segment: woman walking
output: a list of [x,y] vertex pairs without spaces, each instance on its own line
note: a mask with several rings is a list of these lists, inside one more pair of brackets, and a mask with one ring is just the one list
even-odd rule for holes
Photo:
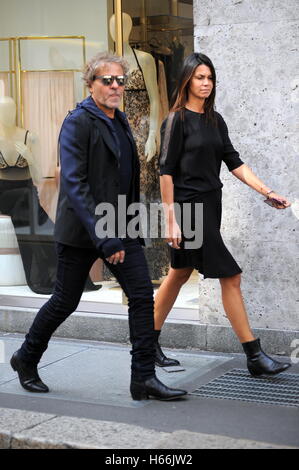
[[[232,146],[225,121],[219,113],[214,110],[216,87],[216,76],[214,66],[208,57],[200,53],[193,53],[185,59],[174,102],[167,120],[163,123],[161,131],[162,140],[160,160],[160,181],[162,202],[167,205],[166,225],[167,241],[170,246],[171,269],[160,287],[155,298],[156,365],[167,366],[179,365],[178,361],[166,357],[158,342],[161,329],[183,285],[189,278],[195,268],[207,278],[218,278],[221,285],[223,307],[234,331],[242,345],[247,357],[247,364],[249,372],[256,377],[263,374],[273,375],[286,370],[291,364],[278,362],[265,354],[261,348],[260,340],[255,338],[250,327],[240,288],[242,271],[226,247],[220,235],[222,184],[219,176],[222,160],[233,175],[259,193],[267,197],[269,203],[277,209],[285,209],[291,205],[287,199],[277,194],[262,182],[240,158],[238,153]],[[190,203],[192,228],[199,229],[196,225],[196,203],[203,203],[202,227],[203,233],[203,242],[201,248],[186,248],[185,243],[192,241],[182,231],[183,223],[179,224],[174,210],[170,206],[175,202],[183,209],[183,203]]]

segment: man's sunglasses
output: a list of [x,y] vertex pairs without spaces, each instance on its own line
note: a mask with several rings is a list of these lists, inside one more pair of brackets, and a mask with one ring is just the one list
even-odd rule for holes
[[125,75],[120,75],[116,76],[112,75],[102,75],[100,76],[94,76],[94,80],[98,79],[101,80],[102,84],[106,86],[111,86],[115,79],[119,86],[124,86],[126,82],[127,78]]

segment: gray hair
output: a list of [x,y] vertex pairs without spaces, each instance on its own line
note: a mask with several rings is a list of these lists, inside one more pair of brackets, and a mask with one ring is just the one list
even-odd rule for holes
[[83,70],[83,74],[82,78],[88,88],[94,80],[94,77],[98,68],[105,64],[112,63],[116,63],[120,65],[123,69],[125,76],[129,70],[129,64],[124,58],[113,53],[106,52],[102,52],[97,54],[88,61]]

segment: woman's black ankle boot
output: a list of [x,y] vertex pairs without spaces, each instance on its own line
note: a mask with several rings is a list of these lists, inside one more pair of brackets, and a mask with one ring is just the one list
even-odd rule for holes
[[260,339],[255,339],[255,340],[241,344],[247,357],[247,366],[249,371],[252,376],[269,375],[274,375],[284,371],[288,369],[292,365],[285,362],[283,363],[275,360],[265,354],[261,347],[260,343]]
[[162,367],[179,366],[180,364],[179,360],[167,358],[163,352],[160,345],[158,341],[159,339],[160,334],[161,330],[154,330],[155,340],[155,365]]

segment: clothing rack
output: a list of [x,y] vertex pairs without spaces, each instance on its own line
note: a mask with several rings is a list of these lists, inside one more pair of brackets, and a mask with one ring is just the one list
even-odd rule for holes
[[[83,66],[86,62],[86,41],[85,36],[24,36],[15,38],[17,46],[18,56],[18,93],[20,108],[20,118],[21,126],[23,126],[24,122],[23,96],[22,81],[22,74],[29,72],[81,72]],[[47,41],[60,40],[78,40],[82,42],[82,62],[78,68],[73,68],[61,69],[57,68],[53,69],[48,68],[46,69],[29,69],[23,68],[22,45],[22,41],[35,41],[37,40]],[[82,97],[86,96],[85,95],[85,85],[83,85],[83,93]]]
[[[0,37],[0,43],[7,43],[9,64],[8,65],[8,70],[1,70],[0,66],[0,73],[5,74],[9,77],[9,95],[15,100],[17,107],[17,122],[22,128],[24,119],[23,110],[22,73],[31,72],[48,72],[52,71],[61,72],[81,72],[83,66],[86,62],[86,41],[85,36],[79,36],[72,35],[68,36],[31,36],[9,37]],[[56,40],[78,40],[82,42],[82,62],[78,68],[58,69],[38,69],[30,70],[23,67],[22,46],[22,41],[28,41],[30,40],[34,41],[37,40],[47,41]],[[86,96],[85,86],[84,84],[82,96]]]

